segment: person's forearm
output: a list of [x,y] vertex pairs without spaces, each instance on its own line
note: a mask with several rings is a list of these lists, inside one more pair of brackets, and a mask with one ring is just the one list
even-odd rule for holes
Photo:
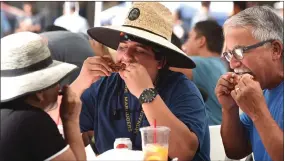
[[278,125],[271,116],[270,112],[267,109],[267,107],[264,107],[259,109],[264,109],[261,114],[257,119],[253,121],[254,124],[258,132],[264,146],[269,155],[273,161],[279,161],[284,160],[284,133],[280,128]]
[[227,157],[228,157],[232,159],[239,159],[243,158],[249,154],[251,153],[251,148],[245,132],[245,130],[242,125],[239,116],[239,111],[238,107],[232,107],[232,109],[226,110],[226,108],[222,108],[222,118],[221,131],[221,135],[225,150]]
[[170,128],[171,129],[169,141],[169,157],[171,158],[178,157],[179,160],[192,160],[197,150],[198,146],[198,140],[195,134],[191,132],[185,124],[184,124],[177,118],[175,116],[168,108],[163,101],[159,95],[157,95],[153,102],[149,103],[144,103],[142,106],[147,119],[152,126],[154,119],[156,119],[157,125],[160,126],[166,126]]
[[79,119],[77,122],[76,120],[70,121],[64,121],[63,119],[63,124],[64,134],[66,142],[70,145],[70,147],[74,154],[76,158],[76,159],[81,161],[86,160],[86,156],[84,144],[81,135],[79,125]]

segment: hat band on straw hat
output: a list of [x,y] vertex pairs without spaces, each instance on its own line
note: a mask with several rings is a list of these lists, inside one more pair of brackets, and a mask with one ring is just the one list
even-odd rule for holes
[[163,36],[158,34],[146,29],[140,27],[129,25],[122,25],[122,26],[135,28],[141,30],[148,32],[161,37],[167,40],[167,38]]
[[11,77],[23,75],[29,73],[43,69],[47,67],[53,63],[53,61],[51,57],[52,56],[50,56],[45,59],[32,65],[22,68],[14,69],[5,70],[1,70],[1,77]]

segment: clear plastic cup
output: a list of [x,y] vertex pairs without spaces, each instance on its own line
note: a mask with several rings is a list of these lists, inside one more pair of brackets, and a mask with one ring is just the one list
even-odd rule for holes
[[170,129],[167,127],[162,126],[158,126],[155,128],[151,126],[147,127],[140,128],[140,130],[142,138],[142,147],[144,155],[144,161],[167,161],[168,159],[168,144]]

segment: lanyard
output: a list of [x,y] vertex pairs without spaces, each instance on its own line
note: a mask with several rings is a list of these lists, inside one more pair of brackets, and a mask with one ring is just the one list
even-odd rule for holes
[[[131,122],[129,107],[128,91],[127,86],[125,86],[124,93],[124,104],[126,117],[126,121],[127,127],[129,132],[132,132],[133,136],[134,139],[135,137],[136,135],[139,131],[140,126],[144,115],[144,113],[142,109],[141,107],[141,109],[139,117],[137,122],[135,126],[135,129],[133,130]],[[134,141],[136,140],[132,140]]]

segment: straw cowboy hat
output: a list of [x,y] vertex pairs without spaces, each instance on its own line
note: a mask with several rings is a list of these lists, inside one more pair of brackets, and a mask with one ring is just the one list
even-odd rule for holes
[[122,35],[126,34],[143,40],[155,45],[163,49],[165,55],[169,66],[181,68],[195,68],[195,63],[181,50],[173,44],[172,45],[171,40],[173,25],[173,15],[165,6],[158,2],[134,2],[123,25],[121,26],[110,26],[98,27],[92,28],[87,31],[90,37],[103,44],[111,48],[116,50],[119,44]]
[[22,32],[14,34],[5,37],[1,39],[1,102],[6,102],[17,98],[26,94],[39,91],[50,87],[56,84],[75,69],[76,69],[76,66],[71,64],[59,62],[59,61],[52,60],[50,52],[48,48],[47,43],[40,35],[34,33],[28,32]]

